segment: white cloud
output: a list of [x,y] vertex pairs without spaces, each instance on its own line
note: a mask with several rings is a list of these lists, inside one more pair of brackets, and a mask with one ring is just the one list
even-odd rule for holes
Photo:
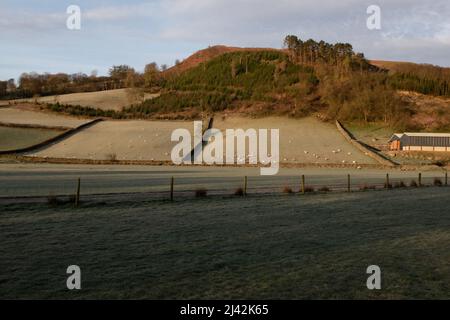
[[58,24],[64,24],[66,17],[64,14],[50,13],[35,13],[27,11],[17,12],[9,10],[0,10],[0,31],[13,33],[16,31],[20,31],[32,29],[38,30],[52,27]]
[[[11,50],[19,47],[23,55],[39,56],[43,49],[62,44],[61,51],[81,65],[90,63],[94,54],[107,64],[118,63],[111,60],[112,47],[118,60],[123,58],[142,56],[142,60],[166,59],[159,63],[169,63],[174,57],[181,58],[208,45],[220,44],[241,46],[280,47],[284,36],[288,34],[296,34],[303,38],[321,39],[332,42],[341,41],[352,43],[356,50],[364,52],[369,58],[418,61],[446,65],[450,65],[448,58],[450,51],[450,1],[446,0],[319,0],[151,0],[129,0],[126,4],[101,0],[79,0],[82,13],[82,32],[68,33],[65,27],[66,14],[64,6],[60,4],[32,11],[32,6],[25,7],[0,4],[0,41]],[[382,12],[382,31],[369,31],[366,27],[367,7],[373,4],[380,5]],[[6,64],[9,58],[3,53],[1,58]],[[71,41],[73,48],[67,50],[67,41]]]
[[134,19],[144,17],[152,17],[158,15],[158,5],[150,3],[142,3],[144,4],[130,5],[126,5],[106,7],[100,7],[92,9],[86,10],[83,14],[83,18],[88,20],[97,21],[106,21],[111,20],[115,21],[122,20]]

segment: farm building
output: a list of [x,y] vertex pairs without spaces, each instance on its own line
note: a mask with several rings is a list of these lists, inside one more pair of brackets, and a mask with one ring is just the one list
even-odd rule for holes
[[394,134],[389,141],[389,149],[392,151],[439,151],[441,152],[450,151],[450,133],[403,133],[401,134]]

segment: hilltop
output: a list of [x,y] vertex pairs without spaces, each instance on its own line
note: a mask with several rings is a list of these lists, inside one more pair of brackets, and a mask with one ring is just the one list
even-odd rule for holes
[[229,46],[221,45],[215,45],[198,51],[188,57],[179,63],[163,72],[167,75],[175,74],[179,74],[190,69],[195,67],[202,63],[207,62],[217,57],[226,53],[235,52],[241,52],[246,51],[250,52],[265,51],[281,51],[281,49],[267,48],[246,48]]

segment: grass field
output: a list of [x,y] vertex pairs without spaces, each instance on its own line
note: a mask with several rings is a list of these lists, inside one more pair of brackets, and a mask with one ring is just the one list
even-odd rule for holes
[[77,93],[54,96],[49,96],[37,98],[14,100],[19,103],[26,102],[53,103],[59,102],[60,104],[77,105],[102,109],[105,110],[121,110],[123,107],[128,106],[134,103],[140,102],[144,99],[150,99],[158,95],[152,94],[146,94],[142,99],[130,93],[129,89],[116,89],[114,90],[110,90],[93,92]]
[[175,143],[171,142],[171,135],[173,130],[180,128],[185,128],[192,132],[193,128],[193,122],[175,121],[103,121],[61,142],[46,149],[33,154],[37,156],[45,157],[68,158],[86,159],[109,160],[113,157],[118,160],[171,160],[171,150]]
[[346,126],[349,131],[359,140],[367,144],[376,148],[384,148],[388,146],[388,142],[394,133],[393,130],[383,123],[377,123],[363,124],[354,123]]
[[[226,197],[212,197],[171,202],[161,201],[134,202],[123,198],[107,203],[86,203],[76,210],[70,205],[51,207],[46,204],[26,204],[4,205],[0,214],[0,298],[69,298],[230,299],[360,298],[364,299],[421,298],[450,299],[450,218],[446,209],[450,204],[448,188],[426,189],[381,191],[347,194],[290,195],[250,196],[246,198]],[[82,272],[82,290],[74,292],[65,289],[66,267],[73,264],[80,265]],[[382,273],[382,291],[369,291],[366,287],[366,267],[373,264],[380,266]]]
[[289,163],[339,164],[344,163],[349,164],[354,163],[373,164],[377,162],[357,149],[346,140],[338,131],[335,125],[323,122],[311,117],[299,119],[294,119],[282,117],[271,117],[252,119],[241,117],[226,117],[216,116],[214,119],[214,127],[222,130],[222,132],[229,128],[239,128],[246,129],[250,128],[259,129],[279,129],[280,135],[280,162]]
[[[107,159],[109,155],[114,154],[118,160],[170,160],[170,153],[176,143],[170,141],[172,131],[178,128],[186,128],[193,132],[193,122],[183,121],[105,121],[85,130],[74,136],[60,143],[32,155],[43,157],[90,159]],[[349,164],[376,164],[376,161],[367,156],[346,141],[334,125],[321,122],[313,118],[293,119],[278,117],[272,117],[260,119],[253,119],[238,117],[224,118],[217,116],[214,121],[213,127],[219,129],[225,134],[225,129],[252,128],[280,129],[280,162],[287,163]]]
[[24,128],[8,127],[0,125],[0,151],[13,150],[23,148],[34,145],[49,139],[58,135],[62,133],[62,131],[56,130],[43,129],[29,128]]
[[0,122],[12,124],[25,125],[31,125],[53,127],[59,127],[74,128],[90,120],[60,115],[43,112],[35,111],[27,105],[19,105],[17,106],[4,108],[0,108]]

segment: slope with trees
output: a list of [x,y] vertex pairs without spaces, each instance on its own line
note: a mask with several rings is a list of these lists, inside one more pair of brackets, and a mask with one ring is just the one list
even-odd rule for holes
[[[82,74],[69,76],[63,74],[51,75],[23,74],[17,87],[0,84],[0,94],[10,94],[15,91],[24,94],[58,94],[81,90],[93,90],[97,85],[133,88],[137,92],[160,92],[160,97],[132,105],[120,111],[100,110],[93,108],[57,104],[48,106],[50,110],[78,115],[97,116],[120,118],[194,118],[201,114],[228,111],[245,113],[253,116],[274,115],[272,114],[300,117],[313,114],[327,120],[339,120],[356,123],[381,123],[385,126],[398,130],[428,130],[426,126],[411,121],[423,109],[418,109],[414,103],[398,94],[398,90],[409,90],[431,95],[449,96],[450,69],[406,63],[393,64],[386,67],[385,63],[369,62],[362,53],[355,52],[350,43],[329,43],[311,39],[303,40],[294,35],[288,35],[284,40],[284,49],[252,49],[217,46],[203,50],[169,68],[152,63],[148,64],[142,74],[127,65],[112,66],[108,77],[87,76]],[[438,115],[443,110],[436,110]]]

